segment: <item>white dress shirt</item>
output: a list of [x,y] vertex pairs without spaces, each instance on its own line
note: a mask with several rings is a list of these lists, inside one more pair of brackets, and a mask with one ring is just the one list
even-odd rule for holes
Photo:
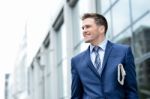
[[[102,68],[103,61],[106,47],[107,43],[107,39],[106,39],[98,45],[101,49],[99,51],[100,59],[101,63],[101,67],[99,68]],[[94,52],[93,53],[93,48],[96,46],[90,45],[90,54],[91,60],[94,66],[95,66],[95,58],[96,56]]]

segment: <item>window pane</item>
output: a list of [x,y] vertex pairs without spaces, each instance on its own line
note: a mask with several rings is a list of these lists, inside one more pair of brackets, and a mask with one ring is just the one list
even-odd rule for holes
[[101,0],[101,6],[102,14],[106,12],[114,3],[118,1],[119,0]]
[[109,8],[111,4],[111,0],[101,0],[101,5],[102,13],[103,13]]
[[62,54],[62,59],[66,58],[67,56],[67,44],[66,46],[67,42],[67,37],[66,32],[64,26],[65,25],[62,25],[61,30],[62,36],[61,37],[62,49],[61,48]]
[[113,22],[111,15],[112,14],[110,10],[105,16],[106,19],[108,23],[108,29],[106,34],[107,38],[111,39],[111,37],[112,39],[114,35],[113,32],[114,34],[113,30],[113,26],[112,22],[113,24],[112,20]]
[[63,88],[64,90],[63,82],[63,78],[62,74],[63,76],[62,69],[63,69],[61,65],[61,63],[57,68],[58,72],[57,70],[58,78],[58,91],[59,99],[63,98]]
[[57,56],[57,62],[60,62],[62,58],[62,52],[61,51],[62,47],[61,40],[62,42],[61,34],[62,36],[61,31],[58,31],[57,36],[57,41],[56,39],[57,44],[56,42],[57,46],[56,44],[57,48],[56,51],[57,49],[57,54],[56,52]]
[[150,97],[150,92],[149,94],[150,90],[149,92],[150,88],[150,83],[149,85],[150,79],[150,58],[146,60],[137,66],[137,71],[138,69],[137,73],[139,88],[140,95],[140,99],[149,99]]
[[136,30],[134,32],[134,37],[133,35],[134,39],[134,46],[136,50],[135,49],[135,53],[136,57],[141,57],[142,55],[147,53],[150,52],[150,43],[149,45],[150,39],[150,27],[142,26],[140,27]]
[[149,17],[150,19],[150,13],[147,13],[146,15],[141,18],[142,19],[137,20],[137,22],[133,27],[133,32],[134,36],[133,34],[134,40],[134,46],[136,50],[135,51],[136,58],[137,57],[141,57],[142,55],[147,53],[150,52],[150,48],[149,44],[150,40],[150,22]]
[[67,73],[66,75],[67,71],[67,47],[66,43],[67,45],[67,41],[66,37],[67,37],[64,25],[64,23],[59,30],[57,34],[57,67],[58,73],[57,71],[58,75],[58,91],[59,99],[61,99],[65,97],[66,95],[67,97],[67,82],[66,84],[67,80]]
[[113,26],[113,31],[114,33],[113,34],[115,35],[119,33],[128,26],[129,26],[130,22],[129,8],[129,4],[128,0],[121,0],[113,7],[112,12]]
[[149,8],[150,10],[150,0],[131,0],[132,4],[132,11],[133,15],[132,13],[133,19],[134,20],[135,20],[139,17],[144,13],[148,11],[150,11]]
[[131,47],[131,39],[132,35],[130,29],[129,27],[129,29],[122,33],[116,37],[115,37],[114,41],[118,43],[130,45]]

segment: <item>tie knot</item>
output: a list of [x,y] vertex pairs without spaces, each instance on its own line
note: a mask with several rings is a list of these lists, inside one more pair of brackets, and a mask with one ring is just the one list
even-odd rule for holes
[[95,46],[93,49],[94,53],[95,51],[97,54],[100,49],[100,47],[99,46]]

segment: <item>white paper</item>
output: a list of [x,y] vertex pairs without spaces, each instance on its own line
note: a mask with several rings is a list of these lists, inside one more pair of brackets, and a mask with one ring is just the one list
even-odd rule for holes
[[[122,85],[124,85],[124,82],[126,73],[122,64],[118,64],[118,82]],[[121,76],[122,79],[120,79]]]

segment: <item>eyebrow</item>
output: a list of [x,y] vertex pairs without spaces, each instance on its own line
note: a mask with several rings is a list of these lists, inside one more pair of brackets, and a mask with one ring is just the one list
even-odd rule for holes
[[92,25],[84,25],[83,27],[82,25],[82,29],[84,29],[84,27],[90,27]]

